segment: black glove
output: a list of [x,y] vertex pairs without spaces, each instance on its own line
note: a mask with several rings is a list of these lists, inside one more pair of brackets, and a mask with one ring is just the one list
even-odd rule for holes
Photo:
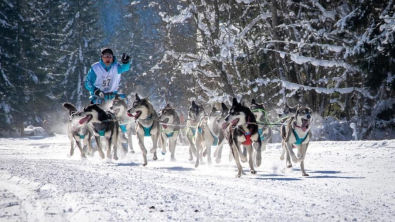
[[125,64],[129,63],[130,57],[130,56],[125,54],[124,52],[123,55],[121,59],[122,63]]
[[95,95],[101,98],[104,98],[104,94],[100,89],[96,89],[94,92]]

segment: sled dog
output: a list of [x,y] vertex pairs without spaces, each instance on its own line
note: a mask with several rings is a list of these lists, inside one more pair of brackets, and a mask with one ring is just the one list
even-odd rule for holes
[[[211,146],[217,146],[216,155],[217,158],[220,151],[222,152],[222,148],[225,140],[224,132],[221,127],[224,122],[221,111],[217,111],[216,107],[213,107],[209,115],[209,116],[202,117],[197,126],[198,131],[195,136],[196,154],[196,158],[195,167],[199,167],[199,162],[202,162],[202,157],[207,156],[207,161],[210,166],[212,162],[211,157]],[[219,162],[221,157],[218,158]],[[221,123],[221,118],[222,118],[222,122]]]
[[193,155],[196,155],[196,149],[195,144],[194,142],[197,131],[197,125],[201,117],[202,117],[206,114],[205,113],[203,105],[200,106],[195,103],[195,101],[192,101],[192,103],[188,111],[187,128],[187,137],[189,144],[189,153],[190,157],[189,160],[192,161],[193,159]]
[[107,152],[107,158],[111,160],[111,147],[113,143],[113,159],[118,160],[117,151],[118,138],[119,130],[119,124],[116,119],[114,114],[108,111],[105,111],[96,104],[91,104],[83,108],[83,111],[77,113],[81,118],[79,122],[81,125],[92,124],[93,132],[99,153],[101,158],[104,159],[103,146],[100,140],[102,136],[104,137],[108,147]]
[[226,123],[222,125],[223,129],[226,129],[230,123],[231,129],[229,140],[229,144],[238,169],[238,174],[235,176],[239,177],[243,174],[242,167],[240,163],[240,159],[244,162],[246,162],[247,158],[241,151],[240,147],[240,143],[247,149],[249,166],[250,166],[250,171],[252,174],[256,174],[253,164],[253,151],[252,144],[253,142],[257,143],[256,147],[257,147],[256,163],[259,168],[261,161],[261,142],[259,134],[258,129],[257,123],[254,115],[249,108],[237,102],[237,101],[234,97],[232,105],[228,114],[225,119]]
[[127,112],[130,117],[134,117],[137,122],[136,125],[136,131],[138,140],[143,156],[144,161],[143,166],[147,166],[147,150],[144,144],[144,137],[151,137],[153,143],[153,147],[150,150],[151,153],[153,153],[153,160],[157,160],[157,156],[156,152],[159,135],[160,131],[159,126],[159,119],[157,114],[152,105],[147,98],[140,98],[136,92],[135,98],[135,102],[134,100],[132,107]]
[[[81,118],[80,116],[76,115],[77,111],[76,107],[72,104],[68,103],[63,103],[63,107],[69,111],[68,132],[68,136],[70,140],[71,147],[70,151],[70,155],[71,157],[74,153],[74,141],[75,141],[81,153],[81,158],[86,158],[85,154],[83,150],[88,146],[88,152],[93,155],[93,150],[91,144],[91,138],[93,134],[91,127],[88,125],[81,125],[79,122]],[[84,148],[82,147],[81,142],[82,140]]]
[[[253,113],[258,124],[258,130],[262,145],[261,146],[261,150],[262,152],[266,150],[266,146],[268,142],[272,135],[272,131],[267,120],[267,115],[266,110],[263,103],[258,103],[253,99],[252,99],[250,108]],[[256,145],[258,144],[254,142],[254,148],[257,149]]]
[[[304,161],[308,145],[311,138],[311,123],[312,109],[305,107],[299,107],[296,112],[295,116],[289,119],[281,126],[282,146],[283,149],[280,158],[282,161],[284,158],[284,152],[286,157],[286,165],[289,169],[292,165],[290,159],[291,158],[294,163],[300,162],[301,171],[303,176],[310,176],[305,172],[304,165]],[[297,158],[293,150],[296,146],[298,149],[298,156]]]
[[134,129],[133,127],[135,126],[133,118],[127,115],[127,110],[129,109],[124,99],[123,99],[117,95],[115,95],[115,97],[112,101],[112,105],[110,106],[110,110],[114,113],[119,123],[120,129],[120,133],[119,133],[122,144],[123,150],[124,148],[125,154],[128,150],[128,145],[131,153],[135,153],[132,142],[132,136]]
[[175,161],[175,150],[177,142],[177,140],[180,130],[180,119],[175,109],[173,108],[168,104],[167,105],[164,109],[160,111],[160,122],[161,120],[160,127],[161,131],[160,135],[160,139],[162,148],[162,154],[166,154],[166,146],[168,140],[169,142],[169,150],[171,154],[171,161]]

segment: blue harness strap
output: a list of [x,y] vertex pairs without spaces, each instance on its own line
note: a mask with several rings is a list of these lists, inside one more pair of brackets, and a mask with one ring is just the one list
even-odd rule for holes
[[124,133],[127,132],[126,125],[128,124],[120,124],[121,131]]
[[202,128],[200,127],[198,127],[198,131],[201,135],[202,133]]
[[149,135],[150,137],[150,133],[152,126],[148,127],[145,127],[141,125],[143,127],[144,131],[144,136],[148,137]]
[[98,132],[100,136],[105,136],[105,130],[99,130]]
[[79,134],[80,139],[84,139],[85,137],[85,135],[83,135]]
[[214,139],[213,144],[211,145],[216,146],[218,145],[218,141],[219,141],[218,137],[215,136],[211,131],[210,129],[210,132],[212,136]]
[[305,137],[303,138],[299,138],[299,137],[294,129],[292,128],[294,136],[295,136],[296,142],[295,141],[294,145],[301,145],[306,139],[309,133],[306,133]]
[[261,141],[263,141],[265,138],[263,134],[263,127],[262,129],[258,129],[258,132],[260,136]]
[[172,133],[166,133],[166,136],[169,138],[173,136],[174,132],[170,132]]
[[191,130],[193,134],[193,137],[195,135],[196,131],[196,129],[192,127],[189,127]]

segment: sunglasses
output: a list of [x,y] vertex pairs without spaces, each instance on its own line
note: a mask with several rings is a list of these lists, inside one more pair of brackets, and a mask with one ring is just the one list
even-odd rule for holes
[[110,54],[105,54],[101,56],[104,58],[110,58],[114,57]]

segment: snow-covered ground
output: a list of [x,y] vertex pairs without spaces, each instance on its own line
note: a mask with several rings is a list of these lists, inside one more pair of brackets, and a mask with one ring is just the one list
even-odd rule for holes
[[143,167],[139,148],[135,142],[136,154],[128,154],[118,161],[101,160],[97,154],[84,160],[79,157],[79,149],[69,158],[69,141],[65,135],[58,135],[54,137],[0,138],[0,221],[173,221],[366,221],[391,221],[395,216],[395,170],[394,166],[395,150],[395,140],[380,141],[320,142],[312,142],[308,150],[305,166],[311,177],[302,177],[299,166],[286,170],[284,162],[279,160],[281,149],[278,143],[269,145],[263,156],[263,165],[259,167],[257,175],[250,175],[247,163],[243,164],[246,175],[235,179],[236,172],[235,163],[228,160],[229,148],[225,145],[222,163],[209,166],[205,164],[195,169],[193,163],[187,160],[188,156],[187,146],[178,146],[176,150],[177,162],[170,162],[169,154],[162,156],[159,151],[159,160],[153,161],[150,154],[148,166]]

